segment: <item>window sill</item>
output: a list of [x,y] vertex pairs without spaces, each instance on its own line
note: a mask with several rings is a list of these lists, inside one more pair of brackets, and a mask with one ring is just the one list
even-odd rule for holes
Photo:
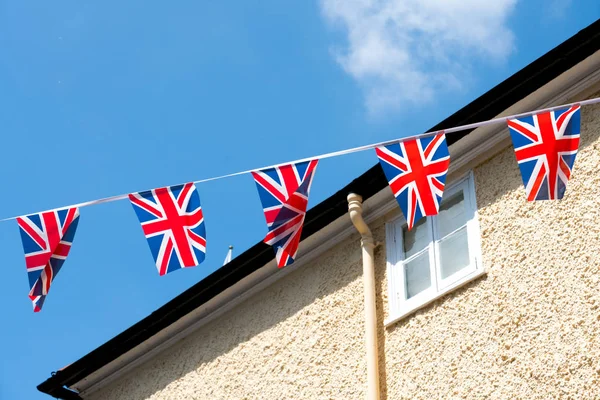
[[452,291],[484,275],[488,272],[484,268],[481,268],[464,277],[456,282],[440,291],[435,293],[428,297],[421,303],[417,306],[398,310],[398,312],[392,314],[389,318],[384,321],[384,326],[388,327],[393,324],[410,315]]

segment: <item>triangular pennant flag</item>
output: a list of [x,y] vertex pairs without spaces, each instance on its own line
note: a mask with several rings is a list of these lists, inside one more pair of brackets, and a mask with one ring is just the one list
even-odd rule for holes
[[161,276],[178,269],[197,266],[205,259],[206,247],[206,234],[203,214],[198,193],[193,183],[160,188],[148,191],[130,194],[129,198],[141,224],[159,273]]
[[406,219],[409,231],[420,218],[437,214],[442,196],[450,160],[448,148],[444,134],[440,133],[434,136],[397,143],[375,149],[383,171]]
[[49,291],[51,284],[63,265],[70,251],[75,234],[79,219],[78,207],[60,210],[50,211],[16,218],[20,230],[25,256],[30,288],[29,296],[33,304],[34,313],[41,311],[45,298]]
[[283,267],[293,263],[297,253],[306,212],[310,188],[318,160],[307,161],[263,170],[252,173],[256,183],[269,231],[264,240],[265,243],[275,248],[278,267]]
[[561,199],[566,191],[566,187],[572,171],[580,140],[580,107],[576,105],[566,109],[540,113],[536,115],[513,119],[507,121],[517,159],[526,191],[527,201]]

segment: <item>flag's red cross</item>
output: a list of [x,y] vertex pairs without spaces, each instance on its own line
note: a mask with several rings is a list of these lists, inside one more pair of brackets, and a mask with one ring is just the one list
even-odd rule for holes
[[[51,264],[51,258],[61,260],[65,260],[71,248],[72,243],[61,241],[73,221],[77,216],[77,208],[72,208],[68,210],[67,215],[63,224],[60,223],[59,217],[56,211],[45,212],[40,214],[42,229],[38,228],[28,217],[21,217],[17,218],[17,222],[20,228],[40,247],[40,251],[25,253],[26,266],[28,273],[42,269],[37,282],[32,285],[29,295],[30,299],[34,302],[34,311],[38,312],[41,309],[35,305],[41,295],[47,295],[54,277],[55,272]],[[41,293],[36,291],[37,286],[41,284]]]
[[[280,174],[284,184],[280,185],[271,179],[269,179],[259,173],[253,172],[254,179],[282,204],[280,205],[264,209],[266,221],[269,227],[276,221],[280,211],[284,209],[283,205],[287,208],[298,213],[305,213],[308,202],[308,198],[300,193],[296,192],[302,182],[301,181],[292,165],[286,165],[279,168]],[[313,172],[311,168],[306,175]]]
[[[265,212],[265,215],[270,214],[266,217],[268,220],[268,225],[270,226],[278,219],[277,217],[282,211],[287,209],[299,213],[281,225],[270,231],[265,237],[264,242],[271,245],[279,241],[281,237],[288,235],[292,230],[298,229],[297,234],[292,237],[290,243],[290,248],[296,250],[299,240],[308,202],[308,198],[298,193],[293,193],[285,202],[285,207],[279,207],[274,218],[271,210]],[[295,250],[294,253],[289,255],[293,258],[295,255]],[[284,250],[286,254],[288,253]]]
[[549,198],[556,198],[559,169],[564,175],[567,181],[570,177],[571,171],[561,154],[571,154],[577,151],[579,144],[579,136],[563,136],[568,120],[574,112],[578,110],[579,106],[574,106],[562,114],[556,119],[556,126],[550,111],[533,116],[537,123],[537,129],[528,124],[524,124],[517,120],[508,120],[508,126],[531,140],[533,144],[515,149],[516,158],[519,163],[533,160],[541,157],[544,161],[540,166],[539,172],[528,189],[528,200],[531,201],[535,199],[546,176],[548,177]]
[[[257,184],[261,186],[274,198],[280,203],[270,207],[264,207],[264,212],[269,230],[263,241],[270,245],[278,245],[277,256],[278,266],[282,267],[291,262],[297,253],[308,202],[308,190],[311,182],[306,183],[309,187],[299,190],[305,179],[311,180],[318,161],[313,159],[309,164],[301,177],[297,168],[291,164],[275,168],[281,184],[262,171],[253,172],[253,176]],[[280,242],[287,237],[284,243]]]
[[161,234],[165,235],[158,260],[160,259],[159,274],[163,275],[167,273],[170,255],[174,248],[184,267],[192,267],[198,264],[192,248],[188,238],[204,248],[206,247],[206,240],[189,229],[195,227],[203,221],[203,215],[201,207],[191,213],[186,213],[184,203],[193,187],[192,183],[185,184],[176,200],[169,188],[160,188],[152,191],[162,209],[154,207],[151,203],[133,195],[128,196],[133,203],[159,219],[141,223],[146,238]]
[[433,189],[442,192],[445,185],[435,177],[447,173],[449,162],[448,157],[437,160],[430,160],[439,144],[444,138],[444,134],[439,134],[427,145],[425,149],[421,149],[419,140],[413,140],[400,143],[406,155],[406,159],[384,148],[377,148],[376,151],[379,158],[397,168],[401,173],[389,182],[391,189],[395,196],[407,188],[411,189],[408,196],[410,206],[408,211],[410,215],[406,218],[410,229],[413,223],[417,205],[421,203],[423,215],[435,215],[438,211],[438,206]]

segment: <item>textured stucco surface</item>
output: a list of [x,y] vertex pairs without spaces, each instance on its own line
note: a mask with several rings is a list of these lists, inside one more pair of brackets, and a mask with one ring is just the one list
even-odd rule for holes
[[[384,245],[376,249],[382,399],[486,399],[577,399],[600,398],[600,204],[597,199],[600,192],[600,106],[587,106],[582,109],[582,144],[565,198],[559,202],[527,202],[512,147],[474,169],[483,258],[488,274],[451,293],[386,329],[382,323],[387,314],[387,289]],[[93,396],[94,400],[181,399],[364,399],[366,364],[364,360],[362,274],[358,236],[354,235],[317,261],[299,269]],[[385,241],[384,219],[372,225],[376,240]]]
[[275,284],[206,326],[93,397],[98,400],[177,399],[356,399],[364,397],[366,366],[363,353],[362,265],[357,235],[338,245],[318,261],[293,272]]
[[[598,200],[600,181],[600,106],[587,106],[582,109],[582,142],[565,198],[558,202],[527,202],[512,146],[475,169],[475,177],[483,259],[489,274],[440,300],[382,332],[387,399],[469,398],[514,399],[600,398],[600,204]],[[380,289],[385,287],[385,276]]]

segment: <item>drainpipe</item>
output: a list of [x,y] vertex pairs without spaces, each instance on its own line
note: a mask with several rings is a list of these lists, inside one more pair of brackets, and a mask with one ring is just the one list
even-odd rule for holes
[[365,330],[367,365],[367,400],[379,400],[380,396],[379,387],[377,327],[374,261],[374,243],[371,232],[364,220],[362,216],[362,196],[350,192],[347,198],[350,218],[356,229],[361,235],[361,242],[363,266],[364,299],[365,315]]

